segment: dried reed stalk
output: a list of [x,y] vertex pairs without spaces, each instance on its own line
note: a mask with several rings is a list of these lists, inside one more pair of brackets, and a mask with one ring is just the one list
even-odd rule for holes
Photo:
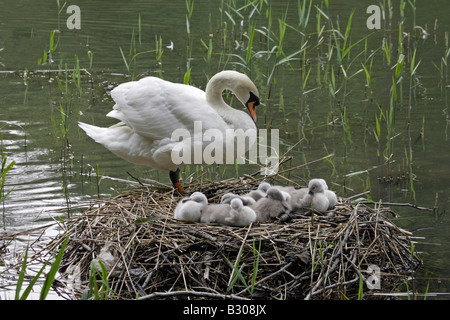
[[[106,244],[112,244],[112,251],[117,259],[108,276],[109,285],[116,299],[146,299],[186,297],[191,292],[192,298],[275,299],[328,299],[357,298],[360,282],[368,276],[366,270],[371,265],[379,266],[381,273],[381,288],[383,292],[395,289],[396,285],[420,263],[420,259],[411,250],[410,233],[398,227],[386,217],[391,209],[380,207],[373,209],[365,205],[355,205],[343,200],[327,215],[312,214],[310,210],[298,211],[268,223],[242,228],[181,222],[173,219],[173,211],[180,197],[169,191],[153,190],[141,187],[111,199],[99,201],[81,215],[67,220],[61,239],[70,238],[63,260],[61,283],[68,285],[67,279],[75,269],[79,269],[81,286],[73,292],[77,298],[88,284],[88,275],[91,262]],[[242,193],[257,187],[259,180],[249,177],[218,182],[202,182],[202,186],[190,185],[192,189],[204,191],[210,202],[217,202],[222,194],[232,191]]]

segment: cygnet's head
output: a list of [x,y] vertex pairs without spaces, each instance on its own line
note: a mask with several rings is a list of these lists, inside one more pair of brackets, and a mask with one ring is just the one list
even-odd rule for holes
[[203,193],[199,192],[195,192],[189,197],[190,199],[191,200],[201,204],[202,205],[207,205],[208,201],[207,198]]
[[269,183],[265,182],[261,182],[259,186],[258,185],[258,190],[262,191],[263,193],[267,193],[267,192],[271,186]]
[[280,201],[286,201],[286,197],[287,193],[275,187],[272,187],[267,190],[267,198],[268,198]]
[[230,203],[232,199],[236,198],[237,196],[238,198],[238,195],[231,193],[227,193],[223,195],[221,199],[220,203],[225,204]]
[[239,198],[235,198],[233,199],[232,199],[230,204],[232,209],[236,211],[240,211],[242,209],[243,205],[243,203],[241,199]]
[[325,180],[321,178],[317,178],[319,179],[315,179],[321,182],[323,186],[324,190],[328,190],[328,186]]
[[314,194],[317,193],[324,192],[325,189],[324,188],[323,182],[320,181],[320,179],[313,179],[309,182],[308,186],[310,193]]

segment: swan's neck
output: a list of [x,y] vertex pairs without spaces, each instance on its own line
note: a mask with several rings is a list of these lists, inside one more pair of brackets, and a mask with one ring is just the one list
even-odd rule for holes
[[208,104],[218,113],[229,126],[235,129],[240,128],[244,130],[256,128],[250,116],[245,111],[237,110],[228,105],[223,99],[222,94],[225,89],[234,91],[236,85],[235,72],[231,71],[230,72],[224,71],[212,77],[208,83],[205,91]]
[[229,105],[225,103],[222,96],[222,92],[226,89],[232,90],[231,82],[227,79],[217,77],[213,77],[208,83],[205,91],[206,93],[206,98],[207,102],[219,112],[223,109],[229,111],[229,109],[233,109]]

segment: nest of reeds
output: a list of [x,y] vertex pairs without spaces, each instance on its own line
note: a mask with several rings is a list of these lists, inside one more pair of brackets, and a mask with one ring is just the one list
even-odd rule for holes
[[[255,224],[242,228],[196,223],[184,223],[173,218],[173,210],[181,197],[173,192],[146,188],[138,188],[114,198],[98,202],[81,215],[67,220],[64,232],[59,239],[69,238],[61,266],[63,277],[72,280],[61,281],[69,287],[69,281],[76,281],[77,287],[71,291],[77,298],[88,288],[92,289],[92,274],[98,274],[92,272],[92,260],[98,259],[101,251],[107,249],[112,260],[105,264],[108,284],[108,296],[118,299],[153,298],[180,299],[188,296],[200,298],[267,299],[354,299],[378,289],[384,292],[392,292],[421,262],[411,248],[410,233],[398,227],[387,218],[393,211],[381,206],[375,209],[341,199],[334,209],[322,215],[308,210],[294,212],[264,224]],[[225,192],[243,193],[255,189],[260,181],[249,178],[242,178],[216,182],[203,182],[201,191],[206,194],[210,202],[217,202]],[[367,284],[373,282],[371,291]]]

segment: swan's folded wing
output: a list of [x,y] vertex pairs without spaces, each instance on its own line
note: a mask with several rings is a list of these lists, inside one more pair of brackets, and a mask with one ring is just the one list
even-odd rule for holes
[[147,77],[140,80],[122,84],[112,90],[111,94],[116,104],[108,116],[118,119],[126,124],[137,133],[150,139],[155,140],[171,137],[174,130],[179,129],[185,129],[190,132],[194,132],[194,121],[202,121],[203,129],[212,128],[226,128],[226,124],[218,114],[207,104],[204,91],[191,86],[169,82],[155,77]]

